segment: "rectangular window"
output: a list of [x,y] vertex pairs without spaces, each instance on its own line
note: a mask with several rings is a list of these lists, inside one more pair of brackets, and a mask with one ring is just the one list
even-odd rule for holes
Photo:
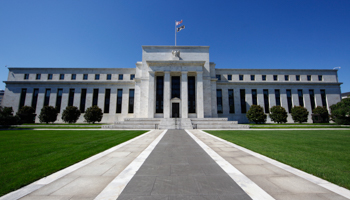
[[234,102],[234,93],[233,89],[229,89],[228,91],[229,105],[229,113],[235,113]]
[[98,97],[99,89],[94,89],[93,92],[93,101],[92,106],[96,106],[95,105],[97,106],[98,104]]
[[116,113],[121,113],[122,109],[122,93],[123,93],[122,89],[118,89],[117,92],[117,108]]
[[241,89],[240,92],[241,107],[241,113],[246,113],[246,108],[245,93],[245,89]]
[[285,81],[289,81],[289,75],[285,75]]
[[83,80],[87,80],[88,78],[88,74],[83,74]]
[[278,81],[278,76],[277,75],[273,75],[273,79],[274,81]]
[[318,75],[318,80],[320,81],[324,80],[323,79],[322,75]]
[[269,94],[267,89],[265,89],[263,90],[264,100],[264,105],[265,113],[269,113]]
[[171,83],[171,91],[172,93],[171,98],[176,98],[174,97],[180,98],[180,77],[178,76],[172,76],[171,79],[172,80]]
[[20,100],[19,109],[20,109],[24,106],[25,102],[25,101],[27,90],[26,88],[22,88],[21,93]]
[[300,81],[300,75],[296,75],[296,81]]
[[100,74],[95,74],[95,80],[99,80],[100,78]]
[[312,110],[316,109],[315,108],[315,99],[314,90],[311,89],[309,90],[310,100]]
[[129,89],[129,100],[128,113],[133,113],[134,109],[134,89]]
[[48,80],[52,80],[53,74],[48,74]]
[[34,109],[35,111],[36,109],[37,103],[39,91],[40,90],[36,88],[35,90],[34,88],[32,102],[32,106]]
[[68,102],[68,106],[73,106],[74,101],[74,97],[75,89],[70,89],[69,92]]
[[163,92],[164,84],[164,77],[162,76],[157,76],[156,79],[156,113],[163,113],[163,102],[164,96]]
[[196,113],[196,88],[195,77],[193,76],[189,76],[188,79],[188,113]]
[[40,80],[41,78],[41,74],[36,74],[36,80]]
[[86,96],[87,90],[88,89],[81,89],[81,93],[80,106],[80,111],[81,113],[85,113]]
[[251,75],[251,81],[254,81],[255,79],[255,75]]
[[228,75],[228,80],[232,80],[232,75]]
[[105,98],[104,109],[104,113],[109,113],[110,103],[110,91],[112,90],[108,89],[105,89]]
[[119,80],[123,80],[123,74],[119,74],[118,79]]
[[303,107],[304,107],[303,94],[303,90],[298,90],[298,91],[299,105]]
[[57,90],[56,105],[56,109],[59,114],[61,109],[61,105],[62,97],[63,89],[59,89]]
[[320,90],[322,102],[322,106],[327,108],[326,95],[325,90]]
[[311,75],[307,75],[307,81],[311,81]]
[[217,80],[220,81],[221,79],[221,75],[216,75]]
[[60,78],[60,80],[64,80],[64,76],[66,76],[64,74],[60,74],[59,80]]
[[29,74],[24,74],[24,79],[27,80],[29,79]]
[[288,90],[286,90],[287,96],[288,110],[289,113],[291,113],[292,105],[292,94],[290,89]]
[[72,74],[71,76],[71,80],[76,80],[76,74]]
[[221,89],[217,89],[217,113],[219,114],[223,113],[222,100],[222,91]]
[[275,90],[275,94],[276,106],[280,106],[281,105],[280,98],[280,91],[281,90],[277,89]]
[[49,104],[50,97],[51,91],[51,89],[46,89],[45,93],[44,106],[48,106]]
[[135,76],[135,74],[130,74],[130,80],[134,80]]
[[262,80],[265,81],[266,81],[266,75],[262,75]]
[[239,80],[242,81],[243,81],[244,77],[243,75],[239,75]]
[[107,75],[106,79],[109,80],[111,80],[111,74],[107,74]]
[[257,90],[256,89],[252,89],[252,101],[253,105],[257,105]]

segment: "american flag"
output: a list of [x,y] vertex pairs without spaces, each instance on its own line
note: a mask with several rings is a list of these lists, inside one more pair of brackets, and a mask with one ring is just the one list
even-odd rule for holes
[[176,26],[180,25],[183,21],[182,19],[181,21],[177,21],[175,22]]

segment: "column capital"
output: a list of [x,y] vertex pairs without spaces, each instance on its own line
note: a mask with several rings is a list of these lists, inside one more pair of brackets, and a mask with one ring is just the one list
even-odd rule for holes
[[170,72],[170,70],[164,70],[165,75],[166,74],[169,74]]
[[149,71],[149,74],[155,74],[155,71]]
[[203,71],[196,71],[197,74],[203,74]]
[[189,72],[187,71],[181,71],[182,74],[187,74]]

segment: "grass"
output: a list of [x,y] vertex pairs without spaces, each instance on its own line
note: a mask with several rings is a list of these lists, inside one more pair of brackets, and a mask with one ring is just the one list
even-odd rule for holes
[[48,124],[44,123],[25,123],[20,125],[60,125],[65,126],[69,125],[67,126],[72,125],[98,125],[96,126],[101,125],[107,125],[103,123],[94,123],[96,124],[88,123],[75,123],[71,124],[65,123],[56,123],[58,124],[54,123],[53,124],[51,123]]
[[57,171],[121,143],[142,134],[147,131],[94,131],[72,130],[68,131],[52,130],[48,131],[22,130],[7,130],[5,131],[0,131],[0,180],[1,184],[0,191],[0,196],[24,186],[43,177],[47,176]]
[[205,131],[207,132],[231,142],[249,149],[311,174],[346,188],[350,189],[350,130],[300,130],[296,131],[290,130],[276,130],[272,131]]
[[323,128],[321,129],[326,128],[350,128],[350,127],[340,126],[338,125],[337,127],[336,125],[334,126],[308,126],[302,127],[298,126],[292,127],[294,126],[290,127],[289,126],[283,127],[256,127],[252,126],[249,128],[254,129],[299,129],[314,128]]
[[90,127],[27,127],[23,126],[25,127],[14,127],[10,129],[100,129],[101,127],[102,126]]
[[276,123],[272,123],[258,124],[252,123],[254,124],[248,124],[251,125],[260,125],[258,126],[263,125],[261,126],[265,125],[269,125],[274,126],[272,125],[281,126],[287,125],[285,126],[301,125],[338,125],[334,123],[279,123],[281,124]]

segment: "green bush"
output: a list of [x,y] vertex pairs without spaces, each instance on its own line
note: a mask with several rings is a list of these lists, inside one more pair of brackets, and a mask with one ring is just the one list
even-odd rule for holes
[[329,123],[329,115],[328,111],[326,107],[317,106],[312,112],[313,112],[312,117],[313,123]]
[[308,118],[308,115],[309,113],[306,108],[305,108],[301,106],[294,106],[291,110],[292,120],[293,118],[294,122],[302,123],[303,122],[307,122]]
[[96,121],[99,122],[102,120],[103,115],[102,111],[99,107],[95,105],[96,106],[93,106],[87,109],[84,115],[85,120],[89,123],[93,123],[93,125]]
[[18,124],[20,119],[19,118],[18,116],[13,116],[13,111],[12,107],[3,107],[5,108],[0,107],[0,125],[1,125],[5,126]]
[[257,124],[258,123],[265,123],[266,121],[267,116],[264,112],[264,109],[259,105],[252,105],[249,110],[248,110],[246,115],[249,121],[253,122]]
[[73,106],[68,106],[63,112],[61,117],[64,122],[69,123],[76,123],[76,122],[80,116],[81,112],[80,111],[77,107]]
[[54,107],[50,106],[44,106],[41,110],[39,117],[39,119],[41,123],[44,122],[48,124],[49,122],[53,122],[52,123],[56,121],[57,119],[57,115],[58,115],[57,111]]
[[20,123],[35,123],[35,118],[36,114],[35,113],[35,109],[33,107],[27,106],[23,106],[22,109],[21,107],[17,113],[17,115],[18,115],[20,119]]
[[330,116],[332,121],[333,121],[338,124],[346,125],[350,125],[350,98],[345,98],[338,102],[338,103],[331,106],[330,107],[331,111],[331,115]]
[[284,108],[280,106],[274,106],[270,109],[270,113],[269,115],[272,121],[276,122],[277,123],[286,123],[287,121],[288,114],[287,113],[285,109],[286,108]]

